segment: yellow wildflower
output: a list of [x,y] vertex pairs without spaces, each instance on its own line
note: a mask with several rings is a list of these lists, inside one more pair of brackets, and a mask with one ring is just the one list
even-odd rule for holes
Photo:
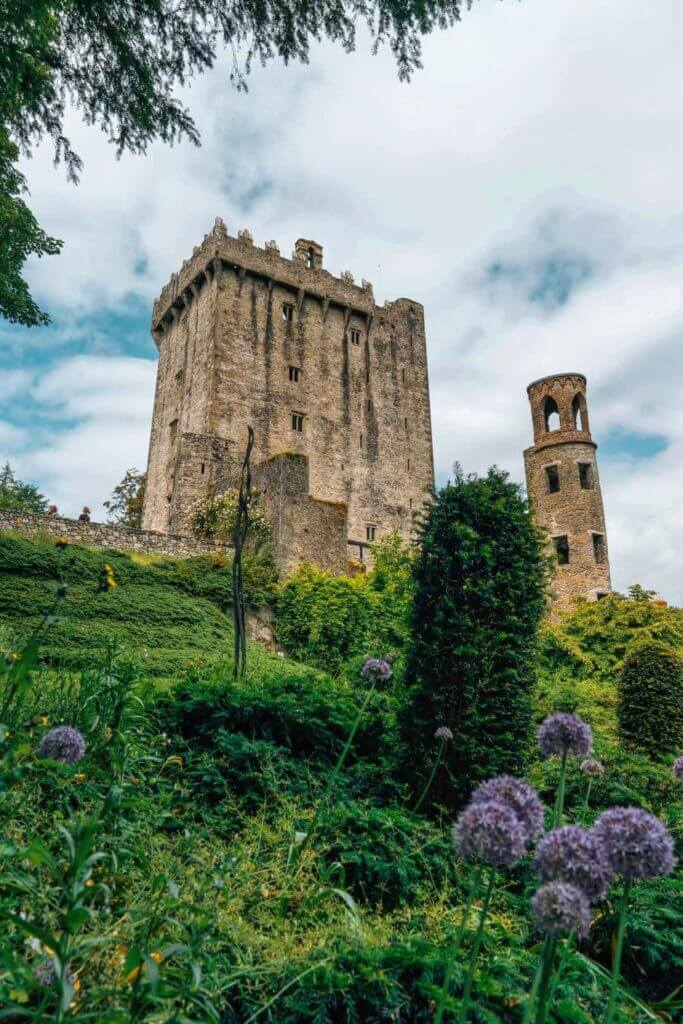
[[75,782],[77,783],[81,783],[85,781],[86,779],[86,775],[82,773],[76,773],[73,777]]
[[[126,981],[130,984],[134,984],[140,974],[140,973],[145,971],[147,965],[144,963],[139,966],[131,970],[126,977]],[[155,951],[150,954],[150,957],[157,965],[163,961],[163,955],[160,951]]]
[[56,543],[57,548],[65,548],[69,543],[69,538],[66,536],[58,536]]

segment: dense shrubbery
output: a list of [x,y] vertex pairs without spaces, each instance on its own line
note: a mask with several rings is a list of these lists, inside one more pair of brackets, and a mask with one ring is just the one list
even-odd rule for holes
[[[10,549],[34,568],[12,576],[14,583],[58,580],[60,556],[68,577],[64,607],[82,586],[93,606],[80,605],[79,636],[60,635],[63,661],[91,658],[83,672],[35,663],[33,648],[15,666],[23,666],[21,703],[0,733],[5,828],[0,856],[0,906],[5,942],[0,959],[0,1007],[41,1020],[55,1020],[56,986],[39,982],[52,949],[65,950],[68,977],[79,984],[68,995],[61,1018],[125,1024],[174,1020],[285,1024],[432,1024],[447,963],[452,965],[449,1023],[457,1010],[476,936],[478,900],[466,922],[459,948],[451,954],[476,867],[454,856],[449,834],[452,815],[420,817],[398,771],[407,758],[396,724],[412,694],[399,675],[372,689],[353,744],[339,767],[339,757],[368,688],[358,653],[334,676],[250,646],[247,679],[232,683],[223,616],[215,602],[177,585],[174,565],[149,567],[106,556],[121,584],[108,593],[98,591],[102,555],[68,549],[55,559],[43,544]],[[596,756],[605,767],[589,789],[578,758],[568,766],[565,807],[566,820],[588,826],[609,805],[633,804],[660,816],[680,840],[683,817],[683,786],[673,778],[669,759],[650,759],[617,743],[615,686],[579,673],[572,689],[565,674],[545,666],[535,700],[538,719],[555,709],[577,710],[596,727]],[[683,927],[677,878],[646,880],[631,889],[623,971],[632,994],[621,994],[618,1021],[676,1020],[682,1008],[674,980],[683,963]],[[538,958],[538,935],[532,931],[528,904],[537,876],[526,856],[494,891],[475,977],[471,1018],[493,1024],[520,1024]],[[578,948],[566,947],[553,996],[554,1024],[587,1024],[604,1019],[618,908],[613,892],[595,913],[589,937]],[[206,652],[191,669],[175,666],[173,687],[153,685],[139,659],[140,639],[163,634],[178,597],[176,635],[185,653],[196,638],[211,643],[197,609],[217,614],[213,659]],[[129,591],[131,618],[120,617],[128,639],[126,656],[92,653],[98,623],[114,626],[96,603]],[[36,753],[48,729],[65,721],[81,730],[86,740],[85,758],[73,765],[40,760]],[[531,757],[527,774],[545,799],[547,825],[558,781],[559,762]],[[0,623],[0,652],[29,606],[19,588],[16,606],[1,577],[4,610]],[[212,585],[221,572],[199,562],[187,571],[198,587]],[[383,626],[403,638],[407,601]],[[368,577],[365,587],[407,592],[390,570],[382,585]],[[65,827],[83,861],[78,869],[60,827]],[[7,691],[0,671],[0,709]],[[588,643],[574,626],[577,647]]]
[[619,682],[617,712],[620,735],[624,742],[653,756],[678,752],[683,746],[683,661],[677,651],[661,641],[642,639],[627,648]]
[[354,577],[335,577],[312,566],[304,566],[288,578],[278,591],[276,601],[276,630],[278,639],[292,656],[315,665],[329,672],[336,672],[351,658],[374,652],[400,653],[405,649],[408,639],[413,587],[412,568],[415,553],[395,534],[378,543],[374,549],[374,566],[368,574]]
[[439,787],[433,793],[442,802],[457,806],[481,778],[504,771],[519,771],[524,763],[530,727],[536,634],[544,605],[545,570],[540,536],[533,526],[519,488],[505,474],[493,469],[485,478],[465,477],[460,473],[436,495],[420,532],[421,550],[417,563],[412,645],[407,670],[408,689],[404,720],[404,734],[408,755],[407,771],[416,786],[423,786],[434,760],[434,729],[443,724],[455,735],[447,750]]

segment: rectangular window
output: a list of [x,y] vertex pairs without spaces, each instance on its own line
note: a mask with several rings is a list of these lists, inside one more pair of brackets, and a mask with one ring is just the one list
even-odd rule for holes
[[294,314],[294,306],[290,303],[283,303],[282,308],[282,316],[283,320],[289,323],[293,322]]
[[376,525],[366,525],[366,540],[370,542],[374,542],[376,535]]
[[560,491],[560,483],[558,466],[552,465],[545,468],[547,480],[548,493],[556,493]]
[[594,558],[596,563],[600,564],[604,563],[606,559],[605,540],[604,535],[593,533],[592,535]]
[[410,470],[410,459],[407,459],[407,469]]
[[184,373],[182,368],[177,371],[175,375],[175,379],[180,382],[183,379]]
[[402,374],[402,382],[405,383],[405,369],[403,368],[401,372]]
[[554,542],[558,563],[561,565],[569,563],[569,547],[568,538],[565,534],[564,536],[554,537]]
[[293,431],[298,432],[302,432],[303,430],[304,414],[296,412],[293,412],[291,416],[291,426]]
[[352,328],[350,331],[351,342],[354,344],[360,344],[360,330],[356,328]]
[[174,419],[169,426],[170,442],[172,446],[175,443],[177,435],[178,420]]
[[372,412],[373,407],[373,403],[372,399],[367,399],[367,410],[368,412]]
[[369,371],[366,371],[366,383],[369,383],[370,379],[370,375]]
[[406,417],[404,417],[404,425],[405,429],[408,429],[408,418]]
[[300,368],[293,366],[289,366],[289,380],[293,382],[298,382],[300,377],[301,372]]
[[579,462],[578,467],[580,484],[581,488],[589,490],[594,488],[594,484],[593,467],[591,463],[587,463]]
[[360,434],[360,447],[362,450],[363,446],[363,436],[364,435]]
[[204,475],[205,471],[205,463],[202,462],[201,465],[201,475]]

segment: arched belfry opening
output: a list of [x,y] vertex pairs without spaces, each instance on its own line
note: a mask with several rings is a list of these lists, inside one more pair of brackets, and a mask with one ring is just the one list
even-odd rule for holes
[[577,430],[588,431],[586,405],[584,396],[580,392],[575,395],[572,404],[572,412],[574,428]]
[[552,432],[560,429],[560,422],[559,409],[556,401],[553,397],[549,396],[545,398],[543,405],[544,420],[546,432]]

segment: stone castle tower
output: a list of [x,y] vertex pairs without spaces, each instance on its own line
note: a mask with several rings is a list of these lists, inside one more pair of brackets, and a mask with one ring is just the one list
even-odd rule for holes
[[255,430],[254,478],[274,525],[275,556],[281,565],[306,559],[342,572],[350,558],[365,560],[368,545],[394,529],[409,538],[414,516],[433,487],[433,460],[423,306],[405,297],[377,307],[368,281],[358,286],[348,272],[336,277],[323,268],[323,248],[315,241],[297,240],[292,259],[282,258],[274,241],[257,248],[247,230],[231,238],[219,218],[213,229],[168,283],[153,307],[152,330],[159,357],[142,528],[177,535],[189,532],[193,504],[211,488],[218,493],[237,483],[249,425]]
[[596,444],[591,437],[586,400],[586,377],[576,373],[565,373],[545,377],[530,384],[527,389],[531,408],[535,444],[524,452],[527,489],[537,524],[546,530],[557,561],[557,569],[551,585],[557,607],[567,606],[573,597],[582,595],[589,599],[597,599],[611,592],[611,587],[605,521],[596,457]]

